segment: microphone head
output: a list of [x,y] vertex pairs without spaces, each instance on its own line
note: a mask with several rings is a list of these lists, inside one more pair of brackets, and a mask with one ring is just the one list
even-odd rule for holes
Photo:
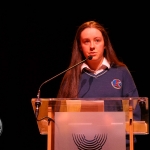
[[92,60],[93,56],[92,57],[91,55],[87,57],[89,58],[87,59]]

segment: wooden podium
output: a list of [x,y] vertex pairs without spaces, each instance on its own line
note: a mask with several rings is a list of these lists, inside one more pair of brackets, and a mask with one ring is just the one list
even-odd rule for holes
[[[68,132],[66,128],[68,123],[67,122],[65,127],[65,121],[63,124],[64,118],[66,122],[66,117],[64,116],[75,115],[74,120],[76,119],[77,121],[84,120],[87,116],[87,123],[86,121],[83,123],[88,124],[90,115],[91,117],[94,113],[94,115],[90,120],[91,122],[93,118],[94,123],[92,124],[95,124],[94,129],[97,128],[96,121],[97,123],[98,120],[99,124],[103,124],[105,122],[109,124],[109,120],[110,120],[118,114],[119,116],[124,115],[118,118],[121,119],[121,122],[117,121],[117,123],[112,122],[114,123],[112,124],[123,124],[123,128],[125,128],[121,134],[129,134],[130,150],[134,150],[134,138],[133,140],[134,135],[138,134],[143,135],[149,134],[149,123],[148,119],[149,117],[148,102],[148,98],[146,97],[111,97],[107,98],[92,98],[86,99],[78,98],[80,99],[54,98],[40,98],[40,104],[38,117],[36,121],[41,135],[47,135],[47,150],[56,150],[57,148],[56,144],[59,143],[58,141],[57,143],[57,135],[54,135],[59,131],[56,131],[57,126],[58,126],[62,123],[62,127],[64,124],[64,133],[62,130],[62,134],[68,134],[65,132]],[[140,119],[134,119],[134,112],[137,109],[141,110],[140,111]],[[36,98],[32,98],[31,101],[33,109],[34,113],[36,109],[35,106]],[[65,137],[62,137],[62,139],[60,139],[60,142],[65,142]],[[77,138],[76,146],[78,146],[79,138]],[[109,144],[109,138],[112,135],[106,137]],[[104,115],[109,116],[110,117],[104,117],[104,121],[102,121]],[[68,124],[78,124],[75,122],[71,123]],[[61,118],[61,120],[57,122],[58,118]],[[113,150],[113,146],[112,144],[111,149]],[[86,131],[85,128],[81,129]],[[89,140],[86,140],[88,143],[89,144]],[[59,133],[59,134],[61,138],[61,133]],[[66,138],[70,138],[70,135]],[[126,141],[123,141],[123,143],[126,143]],[[124,148],[122,149],[125,149],[125,144],[124,144]],[[114,135],[111,137],[114,138]],[[72,143],[75,145],[73,142]]]

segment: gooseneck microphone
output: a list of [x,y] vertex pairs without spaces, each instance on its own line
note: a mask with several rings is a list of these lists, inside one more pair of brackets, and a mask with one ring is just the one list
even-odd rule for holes
[[88,57],[80,62],[69,68],[60,73],[49,79],[43,82],[40,86],[38,90],[36,102],[35,100],[35,108],[36,106],[35,110],[35,114],[36,118],[38,118],[39,110],[40,105],[41,107],[40,93],[41,87],[48,82],[52,80],[62,74],[77,66],[82,63],[86,61],[87,60],[91,60],[93,56],[88,56]]

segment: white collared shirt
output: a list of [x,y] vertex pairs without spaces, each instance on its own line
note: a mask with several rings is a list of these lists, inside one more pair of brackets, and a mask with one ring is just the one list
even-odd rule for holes
[[91,72],[92,72],[96,75],[101,72],[107,68],[109,69],[110,67],[110,65],[105,57],[104,57],[103,61],[99,69],[95,71],[95,70],[90,69],[90,67],[85,63],[83,63],[81,67],[81,71],[85,68],[86,69]]

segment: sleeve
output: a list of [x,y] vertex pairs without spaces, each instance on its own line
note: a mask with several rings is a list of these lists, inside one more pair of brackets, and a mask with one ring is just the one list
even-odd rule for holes
[[139,96],[138,91],[132,76],[128,69],[129,68],[125,68],[123,72],[123,96],[126,97],[138,97]]
[[[128,69],[128,68],[124,70],[123,77],[123,96],[126,97],[139,97],[138,91],[132,76]],[[137,103],[134,109],[133,115],[133,119],[137,121],[141,120],[141,110],[139,104],[140,103]]]

